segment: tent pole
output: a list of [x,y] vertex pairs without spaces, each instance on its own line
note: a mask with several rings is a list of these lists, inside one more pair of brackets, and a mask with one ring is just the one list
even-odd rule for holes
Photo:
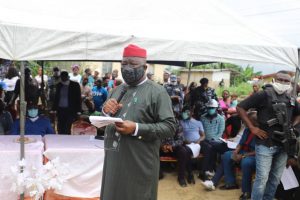
[[186,68],[190,69],[188,70],[188,74],[187,85],[187,88],[189,86],[191,71],[191,63],[190,62],[186,62]]
[[297,65],[295,76],[293,88],[293,95],[295,98],[296,100],[297,98],[297,88],[299,80],[300,68],[300,49],[298,49],[298,67]]
[[[21,161],[24,157],[25,159],[25,149],[24,140],[24,136],[25,130],[24,132],[25,124],[25,115],[26,109],[25,94],[25,62],[23,61],[21,61],[21,68],[20,87],[20,159]],[[24,200],[24,193],[20,195],[20,200]],[[23,172],[23,167],[22,168],[21,166],[20,171]]]

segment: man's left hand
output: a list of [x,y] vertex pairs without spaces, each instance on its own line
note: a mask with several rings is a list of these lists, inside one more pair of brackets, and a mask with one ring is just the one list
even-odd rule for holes
[[289,158],[287,161],[286,167],[292,166],[290,167],[295,167],[299,164],[297,164],[297,160],[294,158]]
[[117,122],[115,123],[116,127],[116,131],[121,134],[127,135],[131,135],[135,132],[136,128],[136,123],[131,121],[126,120],[126,121],[121,122]]

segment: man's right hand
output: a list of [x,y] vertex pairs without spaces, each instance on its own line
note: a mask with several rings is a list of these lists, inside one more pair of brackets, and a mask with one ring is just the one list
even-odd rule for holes
[[113,99],[109,99],[105,104],[103,108],[103,110],[106,114],[110,114],[115,115],[117,112],[122,106],[122,104],[117,104],[119,103],[115,100],[117,99],[111,98]]
[[252,127],[254,128],[250,128],[251,133],[252,133],[261,139],[267,139],[268,137],[268,133],[257,127]]
[[165,145],[163,145],[162,149],[164,153],[166,153],[173,152],[173,149],[171,145],[167,144]]
[[164,153],[167,153],[168,152],[167,147],[167,145],[163,145],[162,144],[161,149]]

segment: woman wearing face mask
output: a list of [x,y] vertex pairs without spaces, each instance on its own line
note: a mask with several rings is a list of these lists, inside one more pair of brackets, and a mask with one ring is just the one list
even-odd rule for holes
[[[48,118],[43,116],[39,116],[39,112],[37,107],[38,106],[30,102],[28,106],[27,107],[27,117],[25,123],[25,136],[26,134],[35,135],[39,135],[43,136],[47,134],[53,134],[55,133]],[[14,135],[19,135],[20,133],[20,121],[18,118],[13,124],[11,131],[11,134]]]

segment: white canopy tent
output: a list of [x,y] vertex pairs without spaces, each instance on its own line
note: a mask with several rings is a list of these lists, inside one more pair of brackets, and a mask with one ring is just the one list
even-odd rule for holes
[[236,0],[217,0],[221,3],[228,7],[234,12],[243,17],[244,17],[243,21],[256,27],[261,28],[267,31],[275,36],[285,40],[295,45],[300,49],[300,1],[298,0],[242,0],[244,1]]
[[179,0],[166,0],[162,1],[156,0],[129,0],[125,1],[119,0],[91,0],[87,1],[69,0],[62,1],[58,0],[28,0],[24,1],[12,0],[0,0],[0,58],[15,60],[121,60],[123,47],[130,43],[134,43],[148,49],[148,61],[178,61],[201,62],[224,62],[261,64],[285,66],[297,66],[298,62],[297,47],[271,37],[253,29],[234,16],[219,3],[214,1],[198,0],[183,1]]

